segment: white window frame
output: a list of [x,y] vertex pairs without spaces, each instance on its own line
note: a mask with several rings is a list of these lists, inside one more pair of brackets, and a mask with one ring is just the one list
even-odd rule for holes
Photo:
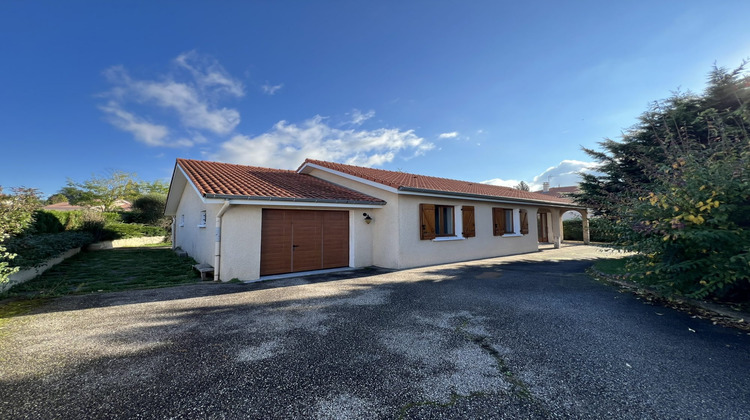
[[200,222],[198,225],[199,228],[205,228],[207,225],[207,217],[206,210],[202,210],[200,214]]

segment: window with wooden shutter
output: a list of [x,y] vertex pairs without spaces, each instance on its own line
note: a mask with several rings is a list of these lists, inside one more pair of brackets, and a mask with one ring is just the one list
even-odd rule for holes
[[463,230],[462,235],[466,238],[471,237],[475,237],[475,215],[473,206],[462,206],[462,226]]
[[525,210],[521,210],[520,212],[521,234],[525,235],[529,233],[528,216],[528,212]]
[[420,240],[428,240],[436,238],[435,227],[435,206],[431,204],[420,204]]
[[493,235],[498,236],[509,234],[514,234],[515,232],[513,209],[501,208],[492,208],[493,218]]
[[499,208],[492,208],[493,218],[493,236],[500,236],[505,234],[505,228],[506,224],[505,217],[505,209]]

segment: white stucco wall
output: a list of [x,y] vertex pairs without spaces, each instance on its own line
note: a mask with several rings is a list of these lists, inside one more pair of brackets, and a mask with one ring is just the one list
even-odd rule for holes
[[[220,277],[221,281],[228,281],[235,278],[242,280],[253,280],[259,278],[260,263],[262,208],[258,206],[242,205],[232,205],[224,214],[222,218],[221,241],[221,254]],[[212,219],[212,230],[215,230],[215,219]]]
[[397,194],[324,171],[313,169],[310,173],[311,175],[383,200],[387,203],[385,206],[367,211],[360,212],[359,217],[364,212],[370,214],[374,221],[369,225],[371,238],[372,259],[370,265],[391,268],[399,267],[399,202]]
[[[536,214],[536,207],[531,207],[497,203],[485,203],[476,201],[407,196],[400,196],[400,241],[399,246],[401,250],[398,268],[405,268],[485,258],[537,251],[538,243],[532,216]],[[457,238],[461,238],[461,206],[475,206],[475,226],[476,236],[464,239],[450,240],[439,238],[432,240],[420,240],[420,220],[419,203],[454,206]],[[514,209],[514,227],[517,235],[493,236],[492,213],[493,207]],[[529,214],[529,233],[521,236],[519,209],[525,209]]]
[[[388,203],[382,208],[374,209],[371,214],[374,219],[372,226],[373,265],[389,268],[406,268],[538,251],[538,240],[536,222],[537,207],[454,199],[413,196],[391,192],[334,174],[316,169],[311,170],[312,175],[384,200]],[[468,239],[448,241],[444,240],[421,240],[419,203],[424,203],[454,206],[456,232],[461,233],[461,205],[475,206],[476,236]],[[524,209],[528,211],[529,231],[528,235],[493,237],[492,222],[492,207],[514,208],[514,224],[516,231],[520,233],[520,219],[519,210]]]
[[[214,245],[214,224],[215,216],[221,205],[205,205],[189,183],[184,190],[176,212],[175,235],[174,246],[181,248],[198,262],[213,265]],[[198,227],[202,210],[206,210],[207,223],[205,228]],[[184,223],[181,222],[184,214]]]

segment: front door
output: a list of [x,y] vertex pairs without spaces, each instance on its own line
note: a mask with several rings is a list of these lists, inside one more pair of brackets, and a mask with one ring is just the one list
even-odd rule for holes
[[548,237],[548,216],[547,218],[548,213],[544,212],[537,213],[538,237],[538,242],[543,243],[549,242]]

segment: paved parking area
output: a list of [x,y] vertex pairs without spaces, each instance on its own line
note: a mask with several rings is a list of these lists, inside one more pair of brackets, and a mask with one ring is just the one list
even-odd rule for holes
[[647,305],[633,296],[592,280],[583,273],[593,259],[603,255],[596,247],[577,246],[526,255],[392,272],[377,270],[249,284],[205,284],[153,290],[60,298],[34,313],[14,319],[0,334],[0,418],[584,418],[747,418],[750,411],[750,337],[745,332],[724,328],[670,309]]

